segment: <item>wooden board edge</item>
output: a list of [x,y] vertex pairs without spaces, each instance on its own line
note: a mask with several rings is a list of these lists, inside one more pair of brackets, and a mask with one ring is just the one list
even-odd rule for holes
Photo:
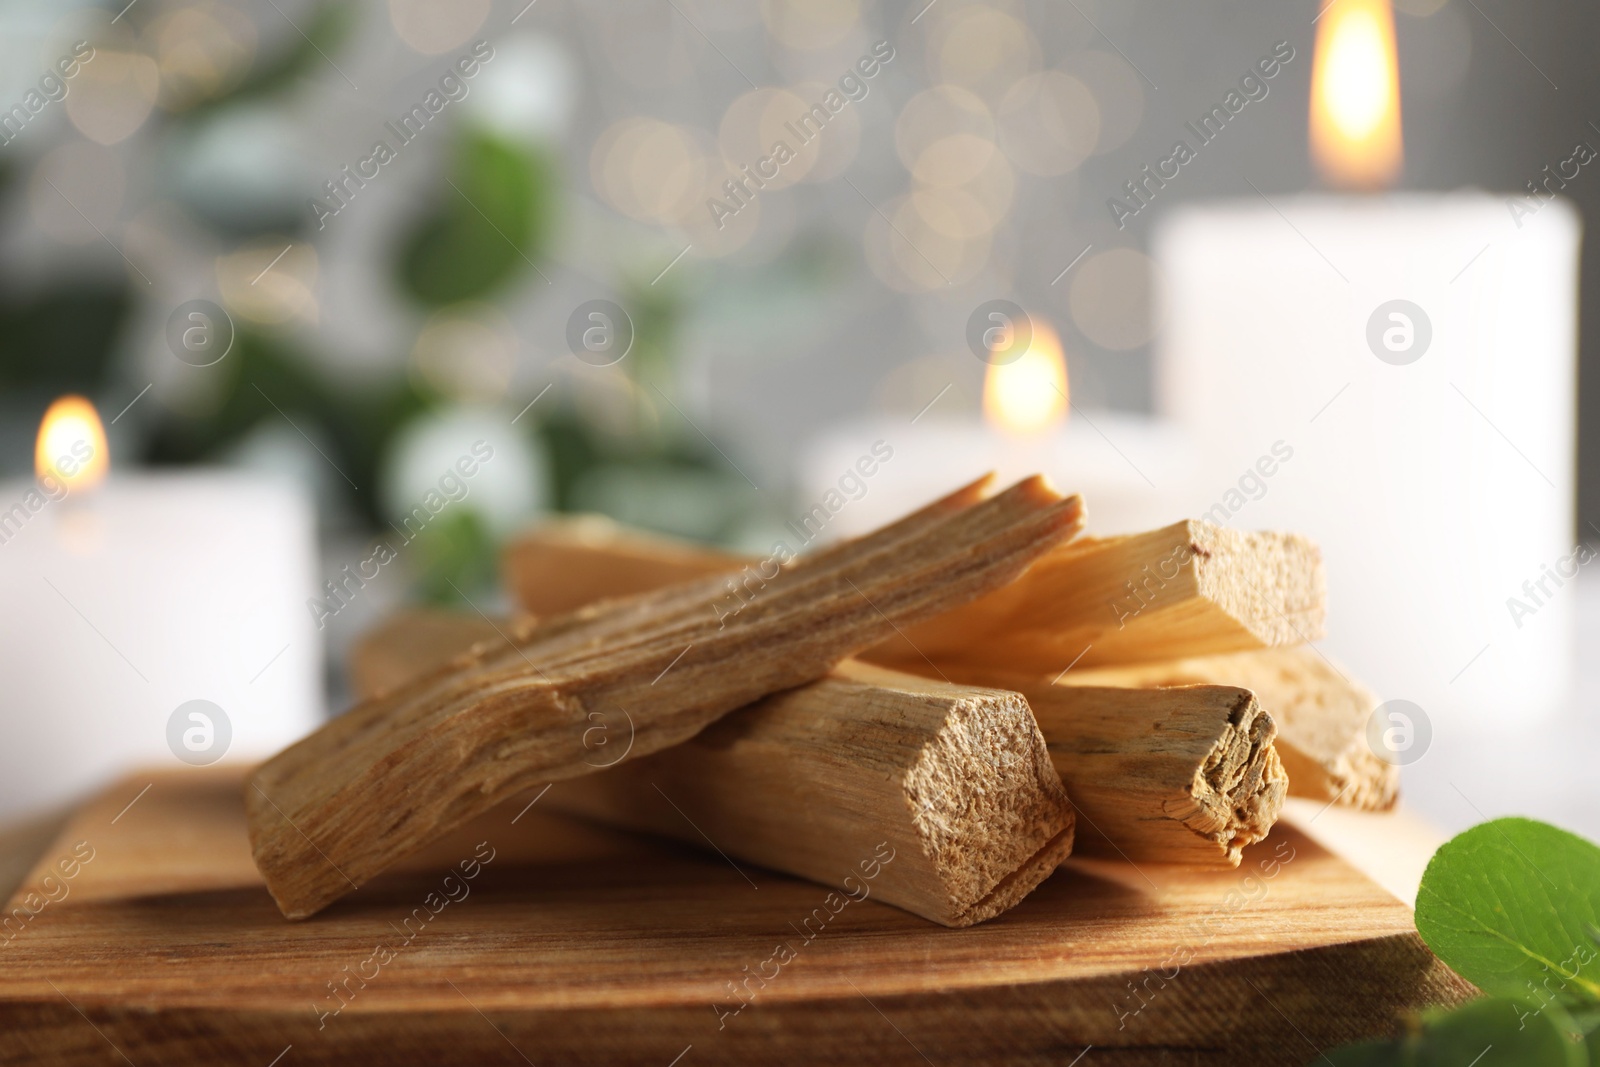
[[391,1067],[393,1062],[518,1062],[601,1062],[661,1067],[692,1049],[694,1065],[773,1059],[796,1064],[851,1062],[898,1064],[1062,1064],[1089,1047],[1113,1054],[1118,1065],[1167,1064],[1180,1052],[1187,1062],[1232,1067],[1308,1062],[1339,1044],[1393,1033],[1409,1012],[1464,1002],[1478,992],[1434,957],[1415,934],[1400,934],[1260,957],[1194,966],[1166,976],[1147,973],[931,993],[754,1002],[738,1017],[719,1018],[710,1004],[536,1012],[478,1009],[465,987],[457,1011],[352,1011],[318,1030],[313,1013],[220,1012],[209,1009],[109,1008],[60,1000],[0,1002],[0,1028],[12,1041],[18,1067],[97,1067],[120,1058],[173,1065],[271,1061],[292,1047],[295,1067]]

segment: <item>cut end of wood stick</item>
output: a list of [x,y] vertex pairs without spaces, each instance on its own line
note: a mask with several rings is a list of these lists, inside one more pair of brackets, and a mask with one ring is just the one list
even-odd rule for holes
[[1201,596],[1217,606],[1249,633],[1251,640],[1260,647],[1291,647],[1324,637],[1326,619],[1326,578],[1319,547],[1308,538],[1297,533],[1242,531],[1190,519],[1186,524]]
[[867,653],[869,658],[916,671],[918,661],[940,663],[961,661],[1028,674],[1055,674],[1072,664],[1125,663],[1299,644],[1322,635],[1325,619],[1325,580],[1319,548],[1297,534],[1243,532],[1189,520],[1143,534],[1074,541],[1038,560],[1023,581],[915,627]]
[[1276,747],[1289,777],[1290,794],[1367,810],[1389,810],[1398,801],[1400,769],[1375,753],[1367,738],[1367,724],[1380,699],[1313,647],[1293,647],[1125,666],[1072,670],[1058,680],[1062,686],[1181,686],[1199,684],[1237,685],[1252,690],[1279,727]]
[[726,716],[684,744],[591,776],[558,784],[545,803],[611,825],[663,834],[703,847],[707,841],[731,858],[810,878],[856,895],[863,891],[862,871],[871,876],[871,896],[949,927],[968,926],[1004,912],[1051,874],[1073,845],[1073,811],[1025,700],[1016,693],[944,684],[848,661],[829,677],[757,702]]
[[1223,690],[1217,695],[1231,704],[1225,728],[1192,780],[1188,800],[1168,802],[1167,812],[1195,833],[1213,841],[1225,851],[1230,864],[1238,865],[1241,849],[1265,838],[1278,818],[1287,793],[1288,777],[1272,742],[1277,733],[1274,722],[1248,690],[1225,687],[1199,687],[1208,690]]
[[253,854],[275,901],[290,918],[310,915],[455,825],[532,786],[597,770],[582,740],[593,712],[624,712],[633,732],[632,754],[645,755],[684,741],[726,713],[768,694],[819,678],[839,661],[897,631],[1011,582],[1037,558],[1082,529],[1082,500],[1062,498],[1036,477],[985,499],[987,480],[972,484],[875,533],[763,571],[739,587],[717,574],[630,598],[601,602],[538,625],[518,626],[500,646],[490,646],[384,695],[364,702],[262,765],[245,791]]
[[1133,860],[1195,866],[1237,866],[1241,849],[1266,837],[1278,817],[1287,791],[1287,777],[1273,747],[1277,727],[1248,690],[1227,686],[1197,686],[1155,690],[1061,686],[1000,676],[991,681],[1023,691],[1032,706],[1054,762],[1081,817],[1079,847]]
[[854,676],[905,689],[910,687],[946,704],[945,720],[902,779],[904,800],[926,856],[947,892],[941,923],[964,927],[987,920],[1011,908],[1041,883],[1071,851],[1074,839],[1072,808],[1026,700],[1018,693],[925,682],[889,672],[871,673],[863,665]]
[[[1043,881],[1070,852],[1074,813],[1026,701],[1015,692],[950,685],[848,660],[828,677],[734,711],[682,745],[559,785],[544,804],[611,825],[678,838],[699,847],[708,837],[731,857],[816,880],[850,893],[861,892],[861,879],[850,874],[882,844],[899,855],[872,884],[874,897],[947,926],[967,926],[1001,914]],[[351,654],[361,692],[384,692],[488,639],[492,646],[508,623],[437,609],[410,609],[398,613],[361,637]]]

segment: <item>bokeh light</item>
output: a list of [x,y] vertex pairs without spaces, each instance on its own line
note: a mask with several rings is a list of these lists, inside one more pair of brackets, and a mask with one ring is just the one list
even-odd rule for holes
[[224,306],[230,313],[260,324],[315,323],[319,317],[319,305],[316,293],[319,264],[317,252],[312,245],[280,236],[270,236],[252,240],[235,251],[218,257],[215,264],[215,276]]
[[1115,248],[1096,253],[1083,261],[1072,273],[1069,304],[1074,323],[1085,336],[1102,347],[1114,350],[1129,350],[1146,343],[1154,336],[1160,324],[1159,270],[1151,258],[1133,248]]
[[1023,171],[1040,176],[1057,176],[1073,171],[1094,152],[1100,136],[1100,110],[1090,90],[1082,81],[1058,70],[1025,76],[1014,83],[999,105],[997,119],[1000,142],[1008,158]]
[[126,139],[141,127],[150,115],[160,90],[161,74],[156,62],[148,56],[137,52],[114,50],[108,47],[97,47],[92,61],[82,64],[63,103],[71,123],[84,137],[104,145],[116,144]]
[[396,36],[413,50],[426,55],[438,55],[465,45],[483,25],[491,7],[491,0],[388,0],[389,14]]

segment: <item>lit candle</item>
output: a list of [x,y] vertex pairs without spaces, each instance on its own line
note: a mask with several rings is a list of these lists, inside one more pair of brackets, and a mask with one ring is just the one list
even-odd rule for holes
[[211,472],[107,477],[110,465],[105,436],[92,404],[70,396],[54,403],[41,425],[36,452],[36,480],[0,484],[0,673],[7,680],[7,699],[0,713],[0,817],[50,809],[134,766],[178,767],[268,755],[315,727],[321,716],[321,643],[304,603],[315,591],[313,515],[306,500],[287,486],[238,473]]
[[[1160,354],[1161,409],[1183,427],[1216,470],[1237,471],[1281,439],[1293,455],[1234,524],[1299,529],[1321,541],[1330,579],[1329,649],[1390,699],[1410,699],[1437,720],[1512,726],[1560,707],[1569,674],[1570,580],[1576,569],[1573,515],[1577,218],[1561,201],[1519,221],[1502,197],[1464,192],[1376,196],[1309,195],[1186,208],[1173,213],[1158,235],[1155,252],[1168,284],[1168,317]],[[1351,188],[1384,185],[1400,168],[1400,111],[1391,14],[1382,0],[1338,0],[1320,20],[1313,80],[1312,155],[1329,179]]]
[[1152,528],[1185,517],[1176,494],[1189,476],[1188,453],[1175,429],[1149,417],[1107,412],[1086,413],[1072,404],[1065,359],[1056,333],[1042,317],[1030,314],[1031,340],[1015,360],[987,364],[983,396],[984,421],[945,416],[929,409],[914,420],[896,421],[877,415],[831,428],[802,454],[800,480],[804,511],[788,524],[796,536],[818,534],[811,539],[858,535],[908,512],[989,471],[996,471],[1002,486],[1033,473],[1045,473],[1061,491],[1084,496],[1089,531],[1100,535]]

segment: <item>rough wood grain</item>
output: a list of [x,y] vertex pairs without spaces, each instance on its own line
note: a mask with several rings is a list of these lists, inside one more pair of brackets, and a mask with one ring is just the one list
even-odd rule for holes
[[[1323,636],[1326,611],[1325,577],[1318,547],[1298,534],[1236,531],[1192,519],[1142,534],[1108,538],[1079,538],[1048,553],[1020,582],[903,631],[866,654],[867,658],[923,673],[929,662],[963,661],[1024,674],[1055,674],[1069,665],[1122,664],[1301,644]],[[613,593],[658,588],[689,575],[737,571],[751,562],[744,557],[636,531],[603,519],[585,517],[543,524],[520,537],[505,557],[507,583],[525,610],[544,614],[583,600],[585,583],[596,582]]]
[[993,682],[1022,692],[1032,707],[1054,763],[1082,820],[1079,849],[1116,855],[1132,861],[1212,866],[1238,866],[1242,849],[1267,837],[1281,810],[1289,782],[1273,745],[1277,727],[1249,690],[1230,686],[1206,685],[1150,690],[1093,687],[1065,688],[1042,682],[996,678]]
[[[1278,727],[1276,750],[1289,777],[1289,792],[1368,810],[1387,810],[1398,797],[1398,769],[1373,753],[1365,738],[1366,721],[1379,700],[1314,649],[1300,646],[1164,660],[1125,644],[1146,634],[1164,650],[1173,647],[1158,618],[1168,612],[1180,629],[1206,617],[1241,642],[1292,641],[1322,633],[1324,580],[1317,550],[1302,538],[1280,534],[1241,534],[1195,523],[1182,524],[1132,538],[1082,539],[1051,552],[1021,581],[985,599],[983,611],[1004,615],[1010,610],[1000,601],[1027,602],[1040,584],[1068,584],[1074,571],[1103,556],[1110,546],[1119,556],[1129,544],[1144,545],[1128,559],[1161,578],[1161,558],[1193,556],[1116,638],[1091,651],[1067,641],[1072,654],[1048,667],[1058,684],[1121,687],[1219,684],[1251,689]],[[588,572],[604,571],[620,553],[634,563],[633,577],[652,589],[677,573],[671,553],[662,552],[660,570],[647,567],[654,537],[635,532],[624,535],[601,523],[578,545],[558,530],[547,538],[541,526],[520,541],[519,565],[532,569],[548,544],[568,566]],[[963,651],[934,661],[920,652],[947,650],[947,641],[923,642],[923,629],[948,625],[944,617],[918,629],[915,649],[898,636],[868,653],[913,673],[978,683],[999,673],[1014,681],[1038,676],[1015,668],[1016,660],[1036,661],[1035,653],[1021,655],[1001,650],[989,661]],[[1136,570],[1115,581],[1093,578],[1101,584],[1067,601],[1040,601],[1075,604],[1074,613],[1091,611],[1097,599],[1134,581]],[[516,584],[525,608],[539,610],[539,586],[524,581]],[[1280,590],[1267,599],[1239,593],[1253,582],[1259,588]],[[1096,660],[1125,653],[1133,663],[1093,666]],[[1246,638],[1240,618],[1255,619],[1260,638]],[[1190,549],[1210,539],[1218,546],[1207,557]],[[1277,626],[1260,620],[1274,609],[1284,612]],[[1229,615],[1228,603],[1256,605]],[[1208,640],[1203,636],[1186,640],[1188,648]],[[738,566],[740,557],[722,556],[729,566]],[[627,544],[613,549],[612,533]],[[1184,539],[1197,526],[1199,538]]]
[[[348,1067],[405,1063],[599,1063],[656,1066],[737,1063],[1066,1064],[1093,1044],[1083,1063],[1255,1066],[1317,1062],[1319,1049],[1393,1030],[1407,1011],[1464,1000],[1473,992],[1420,945],[1405,907],[1303,836],[1283,828],[1246,852],[1241,870],[1202,872],[1074,859],[1005,917],[965,930],[946,930],[869,898],[830,912],[823,887],[749,867],[756,889],[717,854],[671,847],[554,816],[522,799],[479,816],[306,924],[282,923],[249,854],[237,772],[213,768],[127,780],[81,811],[28,881],[84,840],[96,851],[61,898],[0,952],[0,1036],[7,1063],[25,1067],[96,1067],[125,1063],[202,1067],[223,1063]],[[468,879],[462,862],[490,855]],[[779,945],[794,956],[776,965]]]
[[1125,666],[1075,669],[1060,676],[1058,686],[1176,686],[1198,684],[1235,685],[1251,689],[1278,725],[1277,749],[1289,776],[1290,793],[1366,810],[1387,810],[1396,803],[1399,791],[1399,768],[1378,756],[1367,740],[1367,724],[1381,700],[1316,649],[1296,647]]
[[1108,538],[1085,538],[1052,552],[1028,573],[1027,580],[909,628],[864,655],[870,659],[919,671],[917,664],[963,662],[1049,677],[1074,664],[1129,663],[1300,644],[1323,636],[1326,593],[1320,550],[1305,537],[1288,533],[1242,532],[1192,520],[1140,534]]
[[255,860],[286,917],[307,917],[454,825],[537,783],[590,774],[596,769],[582,741],[594,715],[624,711],[633,726],[633,754],[642,756],[682,742],[725,713],[773,692],[816,679],[842,659],[905,626],[1014,581],[1040,554],[1072,537],[1082,526],[1081,500],[1062,498],[1036,477],[986,499],[986,478],[876,533],[782,566],[777,562],[730,597],[716,576],[593,606],[508,634],[508,647],[479,649],[404,689],[364,702],[264,764],[245,791]]
[[949,685],[848,661],[832,676],[763,700],[725,717],[682,745],[567,783],[551,797],[556,807],[613,825],[673,836],[698,846],[710,842],[730,856],[851,891],[861,887],[858,859],[885,841],[900,858],[875,882],[876,897],[946,926],[967,926],[992,918],[1018,903],[1052,872],[1073,846],[1073,811],[1025,700],[1014,692]]
[[[922,679],[926,694],[977,701],[997,700],[997,690],[1024,696],[1048,745],[1048,755],[1085,822],[1078,827],[1078,846],[1142,862],[1237,866],[1240,848],[1266,837],[1280,810],[1288,781],[1272,744],[1277,728],[1248,691],[1223,685],[1171,689],[1070,689],[1006,672],[971,671],[961,679],[977,689]],[[860,820],[856,800],[881,777],[882,698],[899,702],[916,676],[847,660],[839,673],[883,687],[883,696],[852,709],[836,686],[814,698],[804,695],[821,681],[756,706],[781,701],[788,710],[774,730],[765,717],[750,725],[750,708],[735,712],[684,745],[588,779],[559,795],[556,804],[615,824],[697,839],[691,827],[672,815],[649,785],[666,773],[694,790],[695,808],[683,808],[696,824],[725,823],[730,829],[712,834],[730,854],[807,876],[772,841],[814,836],[806,826],[790,827],[789,789],[850,796],[839,812],[842,826]],[[495,624],[460,612],[412,610],[385,621],[355,644],[351,659],[372,693],[392,687],[481,640],[498,641]],[[996,736],[971,761],[970,788],[983,795],[994,789],[993,769],[1033,768],[1032,757]],[[909,758],[933,731],[955,727],[941,716],[926,727],[913,726],[925,717],[902,717],[898,741]],[[985,806],[952,790],[933,795],[948,807]],[[1022,861],[1032,849],[997,838],[990,845]],[[944,910],[931,914],[920,904],[907,909],[953,926]],[[838,830],[815,834],[824,849]],[[753,739],[756,744],[726,744],[721,738]],[[1021,782],[1032,793],[1036,771]],[[819,764],[818,745],[826,742],[828,754]],[[887,811],[880,800],[865,810]],[[872,744],[861,741],[870,724]]]
[[[621,715],[591,727],[591,762],[608,769],[564,783],[544,804],[611,825],[655,833],[722,850],[726,855],[849,890],[859,885],[858,859],[884,840],[902,857],[877,883],[875,897],[947,926],[966,926],[991,918],[1016,904],[1049,875],[1073,847],[1073,811],[1027,702],[1015,692],[949,684],[847,660],[829,676],[733,711],[688,741],[650,756],[624,760],[630,734]],[[457,611],[407,609],[384,621],[355,643],[350,660],[363,697],[394,688],[480,642],[499,643],[502,624]]]

